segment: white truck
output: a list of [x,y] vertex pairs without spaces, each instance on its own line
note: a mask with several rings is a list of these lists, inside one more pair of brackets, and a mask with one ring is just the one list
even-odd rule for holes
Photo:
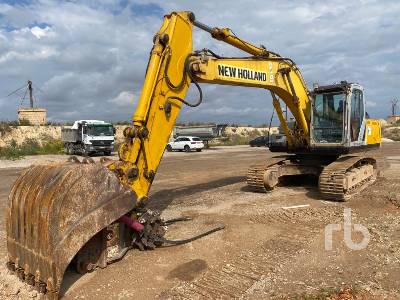
[[96,154],[100,152],[104,153],[104,155],[110,155],[114,149],[114,138],[115,130],[112,124],[97,120],[79,120],[74,122],[73,126],[69,128],[62,128],[61,133],[61,137],[65,148],[65,152],[70,155],[75,154],[89,155]]

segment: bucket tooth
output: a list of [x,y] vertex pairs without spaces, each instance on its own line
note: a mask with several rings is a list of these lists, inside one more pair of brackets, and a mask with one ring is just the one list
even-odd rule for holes
[[15,272],[18,277],[28,283],[37,287],[39,291],[49,293],[50,298],[58,298],[60,288],[65,270],[80,249],[97,234],[120,217],[133,209],[136,203],[136,194],[127,187],[121,184],[115,174],[100,164],[79,164],[71,162],[33,166],[26,170],[15,182],[9,196],[9,203],[7,215],[7,231],[8,269]]

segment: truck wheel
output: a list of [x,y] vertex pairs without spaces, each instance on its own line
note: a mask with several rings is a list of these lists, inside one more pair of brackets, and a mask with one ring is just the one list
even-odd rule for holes
[[84,146],[81,146],[81,150],[82,156],[89,156],[89,152],[87,150]]
[[111,155],[111,151],[106,151],[103,153],[107,156],[110,156]]
[[186,152],[190,152],[191,150],[189,146],[187,145],[184,146],[184,151]]
[[168,152],[172,152],[172,146],[171,145],[167,145],[166,149]]
[[201,152],[203,150],[201,149],[196,149],[197,152]]
[[69,143],[66,147],[66,150],[67,154],[72,155],[74,154],[74,150],[72,145],[70,144]]

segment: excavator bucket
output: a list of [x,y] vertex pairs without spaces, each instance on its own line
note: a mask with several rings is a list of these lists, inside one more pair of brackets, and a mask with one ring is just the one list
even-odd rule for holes
[[[119,226],[120,222],[114,222],[134,208],[136,201],[136,194],[120,183],[114,174],[101,164],[85,164],[69,162],[53,164],[33,166],[26,170],[16,181],[9,196],[9,205],[7,215],[7,229],[8,267],[11,271],[15,271],[20,279],[38,288],[40,292],[46,292],[51,298],[58,299],[64,272],[72,261],[79,260],[77,268],[88,270],[98,267],[106,267],[109,257],[109,243],[122,231],[113,232],[113,225]],[[115,245],[114,250],[118,252],[118,245]]]

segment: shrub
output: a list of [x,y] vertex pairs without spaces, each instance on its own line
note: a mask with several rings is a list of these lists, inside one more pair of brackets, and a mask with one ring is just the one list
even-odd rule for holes
[[51,121],[47,121],[46,124],[48,126],[71,126],[74,124],[71,122],[63,122]]
[[20,121],[19,119],[19,125],[22,126],[30,126],[32,125],[29,120],[25,119],[21,119]]
[[19,159],[24,156],[28,155],[49,154],[62,154],[64,146],[62,140],[55,140],[53,139],[45,141],[41,146],[35,139],[26,139],[21,145],[17,145],[16,140],[11,140],[6,147],[0,148],[0,159],[10,159],[12,160]]
[[64,143],[60,140],[50,140],[52,141],[47,141],[43,146],[38,148],[36,154],[63,154],[64,152]]
[[0,125],[0,137],[7,134],[7,133],[11,132],[12,128],[11,127],[8,123],[4,122],[1,122]]
[[21,119],[20,121],[12,120],[14,121],[0,121],[0,127],[3,126],[8,126],[12,128],[12,127],[23,126],[30,126],[32,125],[29,120],[25,119]]
[[19,126],[19,122],[15,120],[13,121],[2,121],[2,123],[7,124],[12,127],[14,127]]
[[17,144],[15,140],[11,140],[9,143],[9,145],[5,147],[0,147],[0,158],[9,159],[13,159],[11,160],[17,159],[21,157],[21,154],[18,148]]

